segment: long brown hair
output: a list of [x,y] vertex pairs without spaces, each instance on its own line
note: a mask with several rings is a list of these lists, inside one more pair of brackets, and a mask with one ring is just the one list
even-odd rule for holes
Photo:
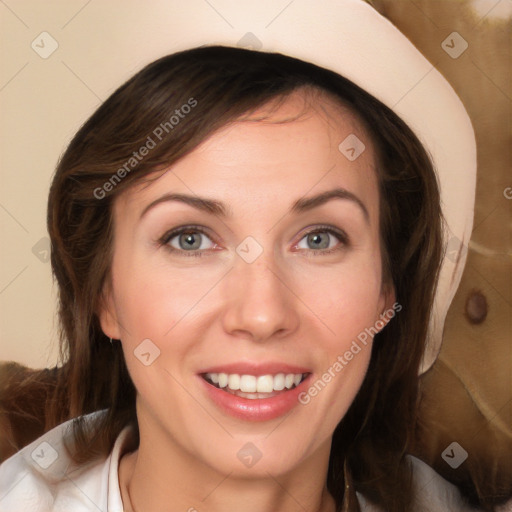
[[[52,244],[51,263],[59,289],[62,366],[54,393],[48,402],[46,428],[93,411],[108,409],[101,422],[92,428],[78,419],[74,424],[76,444],[72,455],[80,462],[110,451],[121,429],[131,423],[137,432],[135,405],[136,392],[126,368],[120,343],[112,345],[100,329],[97,313],[103,286],[108,278],[112,252],[112,203],[123,191],[156,170],[172,165],[221,127],[272,100],[283,98],[302,87],[322,91],[356,114],[370,136],[376,151],[380,198],[380,224],[384,274],[393,284],[402,310],[375,339],[367,376],[351,407],[334,432],[327,485],[340,509],[345,493],[344,463],[350,468],[353,488],[387,510],[410,511],[410,472],[405,456],[411,440],[418,398],[418,370],[424,347],[442,251],[440,200],[436,176],[427,153],[415,135],[392,110],[344,77],[309,63],[276,53],[256,52],[242,49],[213,46],[193,49],[164,57],[146,66],[111,95],[76,134],[58,164],[48,199],[48,228]],[[148,136],[157,143],[144,158],[127,166],[136,151],[148,142]],[[171,119],[183,105],[189,105],[186,115]]]

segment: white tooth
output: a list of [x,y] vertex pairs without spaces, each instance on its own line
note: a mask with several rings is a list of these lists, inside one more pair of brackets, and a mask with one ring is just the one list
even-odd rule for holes
[[285,378],[285,386],[287,389],[291,389],[292,385],[293,387],[294,379],[294,374],[287,374]]
[[228,378],[228,387],[232,390],[239,390],[240,388],[240,375],[236,374],[230,374]]
[[256,377],[251,375],[242,375],[240,379],[240,390],[244,392],[247,392],[252,393],[256,392],[257,387],[256,384]]
[[220,388],[223,388],[227,386],[228,382],[228,375],[225,373],[219,373],[218,376],[218,384]]
[[271,393],[273,390],[273,376],[271,375],[262,375],[264,376],[259,376],[257,379],[257,392],[260,393]]
[[218,373],[207,373],[207,378],[209,378],[213,383],[217,384],[219,380]]
[[283,390],[285,387],[285,375],[282,373],[278,373],[280,374],[275,375],[273,381],[273,386],[274,390],[279,391]]
[[295,386],[298,386],[302,379],[302,374],[295,374],[294,378],[294,382]]

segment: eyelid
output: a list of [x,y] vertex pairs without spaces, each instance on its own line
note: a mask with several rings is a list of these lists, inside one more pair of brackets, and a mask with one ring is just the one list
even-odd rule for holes
[[294,244],[293,248],[296,248],[299,243],[306,237],[311,234],[318,233],[326,232],[331,234],[338,238],[341,243],[329,249],[322,249],[318,250],[310,249],[300,249],[316,255],[322,255],[329,254],[347,247],[350,246],[350,239],[345,231],[330,225],[317,225],[310,229],[306,228],[308,230],[300,236],[299,240]]
[[177,235],[181,234],[187,231],[196,231],[207,236],[211,238],[207,231],[204,227],[197,225],[184,225],[168,230],[161,238],[160,236],[159,242],[166,243]]
[[[219,245],[217,243],[204,227],[197,225],[184,225],[172,229],[165,232],[163,236],[159,238],[157,242],[159,246],[163,246],[170,252],[176,254],[187,256],[202,256],[205,254],[212,254],[208,252],[216,249],[213,249]],[[187,231],[197,232],[209,238],[212,242],[214,244],[214,248],[208,249],[195,250],[187,251],[175,248],[169,245],[169,241]]]

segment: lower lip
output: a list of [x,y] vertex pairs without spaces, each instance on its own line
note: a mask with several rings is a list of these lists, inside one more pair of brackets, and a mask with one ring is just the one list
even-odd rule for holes
[[220,408],[225,412],[237,418],[248,421],[266,421],[277,418],[291,411],[295,406],[299,405],[298,396],[306,387],[311,375],[310,373],[297,387],[273,397],[258,399],[250,399],[239,397],[214,386],[210,384],[200,375],[198,377],[202,383],[210,399]]

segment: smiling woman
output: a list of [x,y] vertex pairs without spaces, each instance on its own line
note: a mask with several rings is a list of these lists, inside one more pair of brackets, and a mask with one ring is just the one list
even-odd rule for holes
[[[30,473],[31,494],[21,484],[8,495],[5,510],[66,510],[86,510],[90,501],[102,510],[150,511],[221,510],[265,511],[314,510],[371,510],[410,511],[436,503],[437,495],[463,509],[457,489],[427,471],[421,492],[417,474],[425,474],[420,462],[407,455],[418,397],[418,373],[424,350],[442,253],[441,214],[437,177],[425,149],[407,125],[389,108],[349,80],[329,70],[280,54],[214,46],[188,50],[158,59],[125,83],[100,107],[75,136],[61,160],[50,189],[48,223],[52,244],[52,267],[59,286],[64,364],[47,410],[47,428],[61,424],[1,466],[1,475]],[[109,191],[103,186],[189,97],[198,103]],[[61,455],[40,471],[27,459],[40,446],[31,459]]]

